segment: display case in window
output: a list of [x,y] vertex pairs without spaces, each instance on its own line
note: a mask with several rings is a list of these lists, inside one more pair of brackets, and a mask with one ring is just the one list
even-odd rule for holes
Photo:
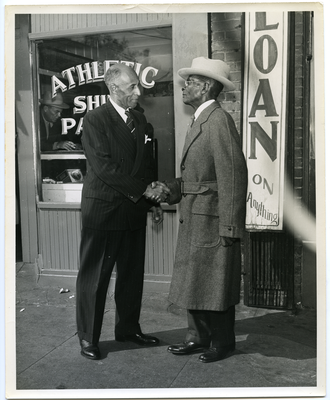
[[81,192],[84,178],[86,174],[86,160],[83,151],[75,152],[66,152],[60,151],[55,154],[41,154],[42,187],[42,200],[48,202],[75,202],[79,203],[81,200]]

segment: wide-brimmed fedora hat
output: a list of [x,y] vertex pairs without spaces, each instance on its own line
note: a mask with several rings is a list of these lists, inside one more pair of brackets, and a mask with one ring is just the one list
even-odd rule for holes
[[63,102],[63,98],[61,93],[57,93],[54,97],[51,96],[51,92],[50,91],[46,91],[42,99],[40,99],[40,103],[43,105],[47,105],[57,107],[63,109],[68,109],[69,107],[70,106]]
[[224,62],[220,60],[216,60],[210,59],[203,57],[199,57],[192,60],[191,68],[182,68],[178,70],[178,74],[185,80],[191,75],[199,75],[211,78],[218,81],[224,85],[224,89],[230,90],[236,89],[234,85],[230,80],[230,67]]

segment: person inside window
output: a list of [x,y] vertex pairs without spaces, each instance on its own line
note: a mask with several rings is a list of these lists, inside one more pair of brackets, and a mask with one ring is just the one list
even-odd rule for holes
[[60,92],[54,97],[51,96],[51,92],[48,90],[40,101],[40,141],[41,151],[65,150],[69,151],[78,150],[77,144],[69,140],[63,140],[61,121],[61,116],[63,109],[68,109],[70,106],[63,102],[63,98]]

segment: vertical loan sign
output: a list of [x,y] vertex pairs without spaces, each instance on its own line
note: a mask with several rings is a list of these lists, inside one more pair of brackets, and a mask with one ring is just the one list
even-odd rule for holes
[[288,39],[287,34],[288,14],[284,12],[256,12],[246,14],[244,82],[243,117],[243,147],[247,162],[249,178],[248,183],[246,229],[251,230],[281,230],[283,226],[283,202],[286,117],[287,81],[287,65]]

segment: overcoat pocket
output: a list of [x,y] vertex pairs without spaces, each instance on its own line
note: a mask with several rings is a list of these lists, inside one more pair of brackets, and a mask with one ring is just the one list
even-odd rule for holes
[[215,216],[210,216],[197,214],[193,214],[191,224],[191,236],[192,234],[191,242],[193,246],[200,247],[209,248],[218,246],[220,244],[219,227],[219,218]]
[[192,206],[192,227],[191,231],[192,237],[192,244],[197,247],[217,247],[220,243],[219,228],[218,205],[218,196],[217,191],[196,196],[196,198]]
[[206,193],[199,195],[196,196],[196,198],[193,203],[192,208],[192,214],[196,214],[213,216],[217,216],[219,215],[218,206],[218,193],[216,192],[206,192]]

